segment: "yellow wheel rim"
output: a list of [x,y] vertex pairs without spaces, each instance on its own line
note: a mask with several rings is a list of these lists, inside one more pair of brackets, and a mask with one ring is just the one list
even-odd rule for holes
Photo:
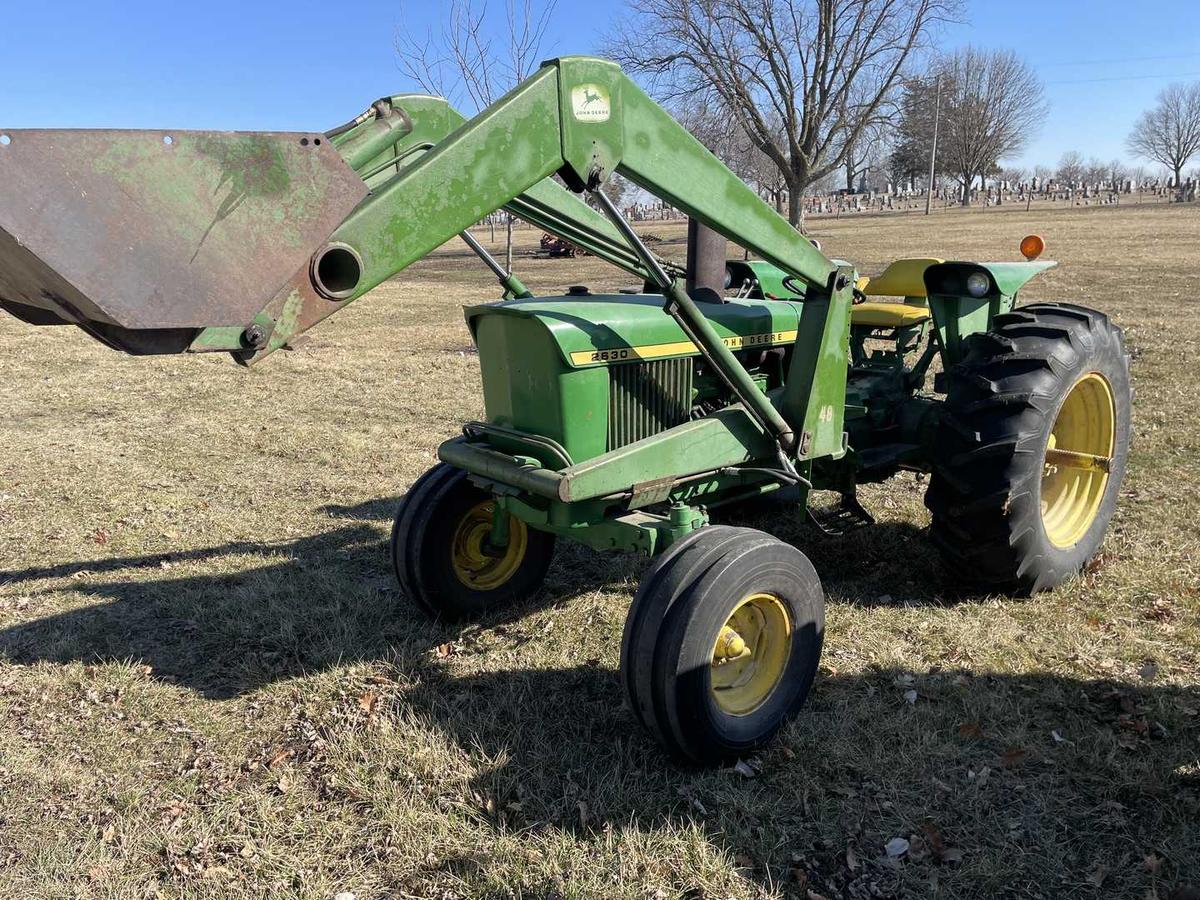
[[485,552],[486,541],[493,529],[494,502],[489,499],[470,509],[461,520],[452,538],[452,565],[456,576],[463,585],[473,590],[484,591],[495,590],[509,581],[518,570],[525,557],[528,541],[528,530],[524,522],[509,516],[509,540],[501,555],[492,555]]
[[782,679],[791,651],[792,622],[786,606],[777,596],[767,593],[753,593],[738,602],[719,633],[713,648],[711,670],[711,689],[716,703],[721,710],[732,715],[748,715],[760,707],[769,697]]
[[1041,514],[1046,535],[1052,544],[1061,548],[1071,547],[1085,535],[1097,516],[1107,488],[1115,448],[1116,414],[1112,390],[1106,379],[1094,372],[1085,375],[1075,383],[1061,406],[1047,443],[1041,487]]

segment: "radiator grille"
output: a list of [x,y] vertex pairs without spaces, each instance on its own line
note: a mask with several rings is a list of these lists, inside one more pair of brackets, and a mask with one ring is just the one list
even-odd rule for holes
[[610,450],[618,448],[689,420],[692,403],[692,382],[693,360],[681,358],[614,365],[610,367],[610,396],[608,446]]

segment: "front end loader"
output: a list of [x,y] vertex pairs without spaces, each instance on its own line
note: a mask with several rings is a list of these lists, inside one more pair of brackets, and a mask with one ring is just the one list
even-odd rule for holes
[[[722,524],[727,510],[784,496],[830,534],[870,523],[854,489],[904,470],[929,473],[930,534],[955,576],[989,591],[1028,593],[1053,587],[1077,572],[1098,552],[1114,508],[1128,455],[1131,389],[1121,331],[1100,312],[1071,304],[1016,304],[1022,285],[1049,266],[1031,237],[1022,263],[900,259],[874,279],[821,253],[608,61],[575,57],[554,60],[469,122],[438,98],[403,95],[381,99],[362,115],[329,133],[0,131],[0,306],[33,326],[75,325],[114,348],[135,354],[227,352],[245,366],[297,345],[307,330],[459,234],[499,279],[505,299],[466,309],[466,322],[479,353],[486,416],[437,448],[440,462],[411,486],[397,513],[390,548],[402,593],[434,617],[460,620],[536,594],[559,539],[654,557],[632,602],[621,643],[621,672],[634,716],[675,758],[694,764],[726,762],[761,746],[804,703],[817,671],[825,625],[820,577],[801,551],[758,530]],[[644,287],[640,293],[535,297],[470,236],[470,225],[501,208],[633,275]],[[754,255],[748,262],[698,257],[683,269],[653,253],[600,189],[617,174],[687,213],[700,234],[731,240]],[[842,500],[832,512],[808,510],[813,490],[835,491]]]

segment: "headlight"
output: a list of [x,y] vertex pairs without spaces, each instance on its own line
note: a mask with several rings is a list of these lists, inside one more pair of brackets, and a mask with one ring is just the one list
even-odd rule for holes
[[990,292],[991,284],[990,278],[986,273],[980,272],[974,272],[967,278],[967,290],[970,295],[977,298],[981,298],[985,296]]

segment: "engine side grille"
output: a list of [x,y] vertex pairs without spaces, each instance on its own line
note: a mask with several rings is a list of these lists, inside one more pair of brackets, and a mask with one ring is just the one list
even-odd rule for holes
[[614,365],[610,367],[610,391],[608,445],[609,450],[618,448],[689,420],[692,403],[692,382],[693,362],[689,357]]

